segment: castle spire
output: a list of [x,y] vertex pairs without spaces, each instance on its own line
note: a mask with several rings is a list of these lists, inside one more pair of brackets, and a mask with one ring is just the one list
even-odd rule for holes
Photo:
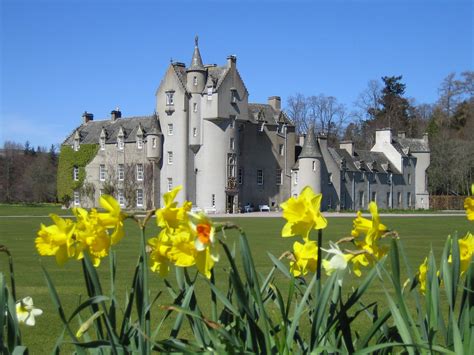
[[195,46],[192,58],[190,68],[189,66],[189,70],[204,70],[204,68],[201,56],[198,45],[198,37],[196,34],[195,39]]
[[309,129],[305,138],[301,153],[300,154],[299,158],[321,158],[322,156],[320,148],[314,132],[314,125],[312,124]]

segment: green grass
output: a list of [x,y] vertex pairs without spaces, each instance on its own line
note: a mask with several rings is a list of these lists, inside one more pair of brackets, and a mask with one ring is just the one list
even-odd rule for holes
[[[38,318],[35,327],[22,326],[23,339],[32,354],[49,353],[62,329],[59,318],[53,307],[41,269],[41,264],[48,270],[58,290],[67,314],[77,305],[80,295],[85,296],[80,263],[72,261],[61,267],[57,266],[53,258],[38,256],[34,244],[34,239],[40,223],[50,224],[49,218],[37,217],[26,218],[14,217],[10,218],[0,217],[0,244],[6,245],[13,254],[17,287],[17,297],[32,296],[36,306],[44,310],[44,314]],[[388,217],[382,220],[390,228],[399,232],[401,239],[413,268],[417,268],[432,247],[436,255],[440,255],[446,236],[456,231],[461,237],[469,230],[474,229],[464,216],[454,217]],[[300,238],[280,238],[280,232],[285,220],[278,218],[236,218],[230,220],[240,225],[246,231],[258,272],[267,273],[271,266],[267,251],[278,257],[286,250],[290,250],[293,242]],[[130,284],[138,253],[139,243],[138,230],[132,221],[126,221],[126,236],[116,248],[118,260],[118,274],[117,295],[124,295]],[[349,235],[352,224],[352,218],[330,218],[328,228],[324,232],[324,246],[328,245],[327,240],[335,240]],[[220,285],[226,285],[226,262],[216,265],[217,279]],[[152,296],[158,291],[164,289],[162,281],[158,275],[153,274],[150,281]],[[108,259],[104,259],[99,269],[103,284],[108,283]],[[36,210],[38,215],[61,211],[58,207],[45,206]],[[383,298],[383,290],[379,287],[372,287],[369,296],[378,299]],[[0,253],[0,270],[6,274],[8,269],[6,256]],[[198,299],[205,304],[210,295],[205,287],[198,294]],[[9,207],[10,215],[21,215],[26,206]],[[158,232],[152,220],[147,231],[147,238],[154,235]],[[344,287],[349,289],[359,281],[354,277],[349,277]],[[233,245],[236,233],[227,233],[228,245]],[[159,299],[158,304],[166,304],[170,300],[165,297]],[[8,215],[4,209],[0,205],[0,215]],[[153,312],[160,312],[158,305]],[[79,325],[73,324],[74,329]]]

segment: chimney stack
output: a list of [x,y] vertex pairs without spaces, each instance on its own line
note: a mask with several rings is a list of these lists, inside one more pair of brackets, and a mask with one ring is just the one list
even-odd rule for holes
[[353,141],[349,140],[347,141],[341,141],[339,147],[341,149],[342,149],[346,150],[349,154],[350,156],[354,156],[354,145]]
[[268,104],[276,111],[281,111],[281,97],[277,96],[272,96],[268,98]]
[[115,108],[117,109],[111,111],[111,120],[114,121],[118,119],[119,118],[121,118],[121,110],[120,112],[119,108]]
[[234,55],[229,55],[227,58],[227,64],[228,68],[235,69],[236,65],[237,57]]
[[82,116],[84,125],[85,124],[89,123],[88,122],[93,120],[93,114],[91,113],[89,113],[86,111],[85,110]]

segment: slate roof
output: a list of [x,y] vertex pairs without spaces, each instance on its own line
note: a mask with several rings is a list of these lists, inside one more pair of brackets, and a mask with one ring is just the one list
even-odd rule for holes
[[395,139],[403,148],[407,149],[411,152],[428,152],[430,151],[428,142],[427,141],[423,139],[409,138],[395,138]]
[[282,111],[278,111],[274,110],[272,106],[268,104],[248,103],[248,115],[249,121],[255,123],[263,121],[267,124],[277,124],[281,123],[281,118],[284,124],[293,125],[286,114]]
[[98,144],[100,141],[100,136],[103,128],[106,134],[106,144],[116,143],[118,134],[121,127],[124,133],[124,142],[136,142],[136,135],[139,125],[140,125],[145,136],[154,129],[161,133],[161,130],[158,118],[154,115],[149,116],[139,116],[135,117],[119,118],[114,121],[110,119],[104,120],[94,120],[84,124],[75,129],[63,143],[64,144],[73,144],[74,140],[74,136],[77,132],[80,137],[80,143],[85,144]]
[[303,147],[301,152],[299,156],[299,159],[304,158],[321,158],[322,156],[318,141],[315,136],[313,127],[311,127],[304,141]]

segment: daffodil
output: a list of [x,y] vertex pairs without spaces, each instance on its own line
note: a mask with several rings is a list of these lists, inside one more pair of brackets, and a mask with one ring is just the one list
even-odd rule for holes
[[464,208],[465,208],[468,220],[473,221],[474,221],[474,184],[472,184],[471,188],[472,192],[472,196],[471,197],[467,197],[464,202]]
[[361,270],[361,266],[365,266],[364,267],[368,266],[370,262],[369,261],[366,254],[364,253],[360,253],[362,254],[353,255],[353,256],[350,260],[352,267],[353,273],[359,278],[362,274]]
[[428,260],[429,259],[425,258],[424,262],[420,265],[418,275],[418,279],[420,283],[420,292],[423,294],[425,294],[426,288],[426,280],[428,269]]
[[178,202],[174,201],[178,193],[182,188],[181,184],[172,190],[172,191],[165,193],[163,197],[164,201],[164,207],[156,211],[157,223],[159,227],[163,228],[167,228],[174,229],[179,228],[180,225],[188,223],[188,213],[191,209],[192,203],[187,201],[183,203],[182,207],[178,207]]
[[168,254],[171,248],[171,240],[167,234],[167,230],[162,230],[158,236],[154,238],[150,238],[147,243],[150,249],[150,255],[151,271],[159,273],[161,277],[166,277],[170,270],[171,262],[168,256]]
[[17,318],[19,323],[23,323],[29,326],[35,326],[35,317],[43,314],[42,310],[34,307],[32,297],[26,297],[16,303],[16,312]]
[[295,277],[305,275],[309,272],[315,272],[317,267],[318,247],[315,241],[306,241],[304,245],[296,241],[293,245],[293,255],[295,260],[290,262],[290,270]]
[[103,212],[97,213],[97,217],[101,224],[107,229],[114,229],[110,237],[112,246],[118,243],[124,235],[123,226],[123,220],[127,217],[123,212],[122,214],[118,201],[111,196],[107,195],[102,195],[99,200],[100,205],[108,212]]
[[354,256],[351,254],[344,254],[340,249],[337,244],[329,241],[330,245],[330,249],[327,250],[322,248],[324,251],[333,256],[329,259],[322,260],[322,265],[328,275],[330,275],[336,271],[342,271],[347,269],[348,263]]
[[217,262],[219,259],[219,255],[217,251],[216,238],[216,229],[214,225],[210,219],[203,213],[194,214],[189,212],[190,220],[190,226],[192,230],[195,235],[195,247],[198,252],[204,251],[205,249],[209,249],[212,259]]
[[50,214],[50,218],[53,220],[54,224],[49,226],[41,225],[36,239],[35,240],[36,247],[40,255],[47,256],[55,256],[58,264],[62,265],[71,257],[75,256],[74,247],[75,242],[72,237],[76,226],[71,220],[62,218],[54,214]]
[[306,186],[297,198],[292,197],[285,202],[281,204],[283,211],[283,216],[287,221],[282,231],[282,237],[288,237],[301,235],[305,241],[309,241],[309,234],[312,229],[323,229],[327,227],[327,222],[320,212],[320,207],[322,198],[322,194],[315,194],[313,190],[308,186]]
[[[459,250],[460,258],[460,269],[461,275],[465,273],[468,269],[471,262],[474,251],[474,235],[468,232],[462,239],[458,239]],[[448,262],[452,263],[452,255],[450,255],[448,261]]]

